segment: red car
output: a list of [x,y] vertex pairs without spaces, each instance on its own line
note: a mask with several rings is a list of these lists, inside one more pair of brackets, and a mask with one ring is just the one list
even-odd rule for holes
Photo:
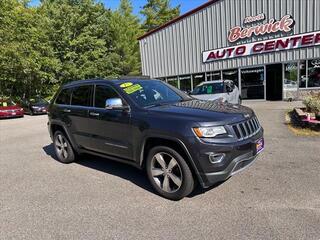
[[13,102],[12,100],[8,99],[0,99],[0,119],[3,118],[24,117],[24,113],[23,108],[22,108],[18,105]]

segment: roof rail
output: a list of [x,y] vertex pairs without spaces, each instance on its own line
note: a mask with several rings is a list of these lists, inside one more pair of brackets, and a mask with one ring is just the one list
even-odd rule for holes
[[118,79],[124,80],[137,79],[151,79],[150,76],[119,76]]

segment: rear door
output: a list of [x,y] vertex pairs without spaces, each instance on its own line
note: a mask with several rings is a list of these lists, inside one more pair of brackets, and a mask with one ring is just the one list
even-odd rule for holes
[[[132,159],[132,135],[130,111],[119,110],[109,109],[105,109],[105,104],[107,99],[114,98],[121,98],[117,91],[110,85],[95,85],[94,104],[94,108],[89,110],[89,119],[90,133],[92,137],[92,140],[90,144],[90,148],[91,150],[118,157],[128,159]],[[123,99],[122,99],[124,104],[126,104]]]
[[69,121],[69,125],[68,127],[70,131],[78,146],[86,148],[90,143],[91,139],[90,132],[90,127],[88,121],[88,114],[89,110],[92,106],[93,90],[93,85],[89,85],[85,85],[77,86],[72,89],[71,100],[71,104],[69,107],[65,107],[63,110],[68,116]]

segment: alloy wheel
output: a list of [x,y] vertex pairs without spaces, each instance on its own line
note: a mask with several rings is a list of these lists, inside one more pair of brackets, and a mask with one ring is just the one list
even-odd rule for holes
[[154,180],[158,187],[162,189],[164,191],[168,193],[172,193],[178,191],[182,185],[183,177],[181,168],[178,162],[174,157],[167,153],[161,152],[156,154],[155,154],[151,162],[151,173]]
[[67,159],[68,157],[68,144],[64,136],[60,134],[58,135],[57,136],[55,142],[56,149],[59,156],[60,157],[64,159]]

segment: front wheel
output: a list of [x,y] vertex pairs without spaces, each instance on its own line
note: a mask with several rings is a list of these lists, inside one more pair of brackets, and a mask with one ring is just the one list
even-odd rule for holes
[[60,162],[65,163],[70,163],[74,161],[75,159],[75,153],[69,141],[63,132],[59,131],[56,131],[54,135],[54,142],[53,140],[55,152],[57,157]]
[[194,181],[192,173],[187,163],[179,153],[172,149],[168,147],[162,146],[158,146],[160,147],[155,147],[149,152],[146,164],[146,168],[148,177],[154,189],[162,196],[169,199],[174,200],[179,200],[190,194],[194,188]]

